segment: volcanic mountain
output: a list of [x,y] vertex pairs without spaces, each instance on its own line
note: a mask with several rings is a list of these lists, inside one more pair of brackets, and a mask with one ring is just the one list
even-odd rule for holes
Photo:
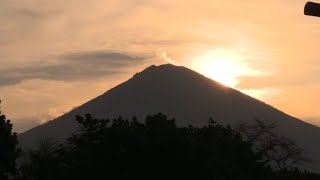
[[236,90],[225,86],[187,68],[171,65],[161,65],[159,66],[152,66],[139,73],[135,74],[131,79],[113,88],[101,95],[66,114],[61,116],[56,119],[27,131],[19,135],[19,140],[22,146],[30,147],[37,143],[42,138],[49,137],[53,137],[57,139],[65,139],[75,132],[78,127],[75,119],[75,115],[82,115],[89,113],[98,118],[111,118],[120,116],[129,118],[135,116],[142,120],[145,116],[161,112],[167,115],[171,118],[175,118],[178,125],[182,126],[191,124],[197,126],[202,126],[207,124],[209,118],[211,117],[220,124],[228,124],[235,125],[241,122],[250,122],[257,118],[267,121],[275,122],[278,130],[280,134],[293,140],[301,147],[305,150],[307,157],[312,160],[307,166],[307,168],[316,172],[320,173],[320,144],[318,138],[320,138],[320,128],[309,124],[288,115],[262,102],[244,94]]

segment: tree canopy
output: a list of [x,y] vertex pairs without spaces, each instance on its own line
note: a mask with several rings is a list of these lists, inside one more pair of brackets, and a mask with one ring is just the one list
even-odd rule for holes
[[5,115],[2,115],[0,111],[0,179],[8,179],[8,178],[10,174],[14,174],[16,171],[16,165],[15,160],[17,159],[19,151],[17,138],[17,134],[12,132],[13,125],[11,124],[10,120],[7,120]]
[[274,169],[264,162],[263,154],[256,152],[253,143],[229,126],[221,126],[211,119],[205,127],[177,127],[174,119],[169,119],[164,115],[160,113],[151,116],[147,116],[144,121],[138,121],[135,117],[130,120],[120,117],[112,120],[108,119],[97,119],[88,114],[83,117],[77,115],[76,119],[82,128],[68,139],[67,143],[57,146],[49,140],[42,141],[32,155],[29,162],[21,166],[19,179],[31,179],[35,180],[46,179],[125,179],[184,179],[215,179],[219,180],[266,179],[320,179],[317,175],[294,168],[280,170]]

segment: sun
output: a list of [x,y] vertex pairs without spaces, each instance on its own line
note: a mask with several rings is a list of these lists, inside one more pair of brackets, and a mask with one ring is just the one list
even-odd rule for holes
[[202,74],[223,84],[227,86],[235,88],[239,82],[238,78],[242,76],[251,75],[255,73],[253,70],[248,67],[244,60],[244,56],[237,52],[230,50],[220,49],[212,50],[207,52],[202,55],[195,57],[192,61],[192,65],[193,69]]
[[259,77],[263,76],[270,75],[270,72],[262,71],[251,67],[254,65],[249,63],[250,59],[253,57],[240,51],[229,49],[216,49],[214,50],[209,50],[204,53],[200,55],[193,56],[191,60],[191,68],[207,77],[217,81],[224,85],[238,90],[248,95],[261,100],[266,99],[277,94],[279,94],[279,90],[271,88],[249,89],[243,89],[239,83],[241,83],[241,77]]

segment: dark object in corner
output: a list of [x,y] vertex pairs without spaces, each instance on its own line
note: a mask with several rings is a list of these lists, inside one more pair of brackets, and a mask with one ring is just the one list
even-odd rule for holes
[[307,2],[304,9],[304,13],[305,15],[314,16],[320,17],[320,4],[312,2]]

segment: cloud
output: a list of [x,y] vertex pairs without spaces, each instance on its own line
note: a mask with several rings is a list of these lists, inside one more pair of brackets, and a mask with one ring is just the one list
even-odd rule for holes
[[[278,88],[297,87],[307,86],[307,85],[320,83],[320,79],[313,75],[315,74],[319,74],[320,71],[314,71],[313,72],[311,68],[308,68],[311,70],[303,72],[298,70],[292,70],[292,72],[288,72],[284,71],[283,72],[271,75],[261,76],[243,76],[236,78],[239,80],[239,84],[237,84],[236,88],[243,89],[250,89],[271,88]],[[308,69],[306,68],[301,68],[304,69]]]
[[140,65],[147,59],[143,57],[133,56],[123,53],[103,51],[93,51],[91,52],[79,52],[64,54],[59,56],[57,61],[36,62],[31,63],[23,66],[15,67],[3,70],[0,80],[0,86],[11,85],[19,83],[22,81],[31,79],[54,80],[70,81],[79,80],[91,79],[107,75],[114,75],[123,72],[127,68]]
[[63,59],[67,61],[84,62],[91,64],[98,64],[106,62],[107,64],[115,66],[121,66],[125,64],[126,63],[134,63],[141,62],[138,60],[142,60],[145,59],[137,56],[132,56],[122,53],[113,52],[99,51],[93,51],[91,52],[79,52],[66,54],[61,56],[62,58]]
[[34,117],[27,117],[25,118],[11,119],[11,121],[13,124],[13,130],[14,132],[21,133],[29,129],[29,128],[34,127],[40,125],[38,121],[39,120]]
[[303,119],[312,124],[320,127],[320,116],[316,116],[314,117],[309,117],[303,118]]

